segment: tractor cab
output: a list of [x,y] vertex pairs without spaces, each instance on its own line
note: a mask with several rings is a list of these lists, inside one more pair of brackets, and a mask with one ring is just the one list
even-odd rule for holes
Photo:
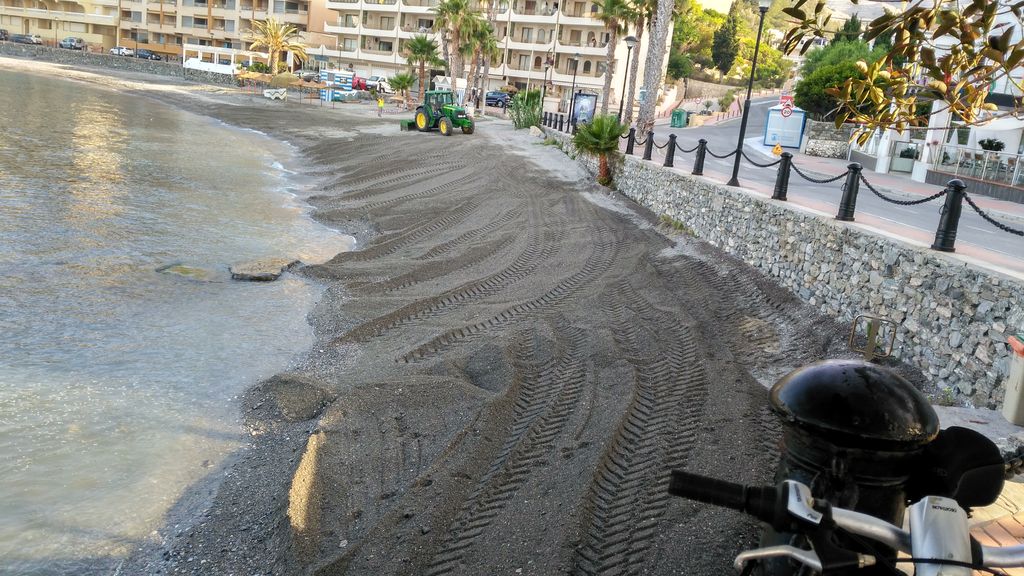
[[424,100],[424,106],[429,108],[437,115],[441,114],[445,106],[454,106],[454,100],[453,93],[449,91],[429,91],[425,93]]
[[423,103],[417,108],[413,123],[419,131],[427,131],[437,128],[442,135],[450,136],[455,128],[460,128],[464,134],[472,134],[474,130],[474,123],[472,118],[468,116],[464,108],[456,104],[453,92],[449,90],[434,90],[425,92]]

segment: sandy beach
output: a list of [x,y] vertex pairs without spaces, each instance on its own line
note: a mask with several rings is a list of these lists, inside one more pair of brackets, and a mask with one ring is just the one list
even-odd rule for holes
[[[766,386],[798,366],[823,358],[848,357],[845,328],[824,317],[745,265],[693,237],[663,225],[649,212],[594,182],[570,157],[500,119],[481,120],[474,135],[400,132],[397,113],[378,120],[373,107],[346,103],[335,108],[266,101],[237,90],[101,71],[65,71],[55,65],[3,58],[2,68],[52,73],[152,98],[286,141],[298,149],[320,192],[310,199],[316,219],[357,239],[356,250],[293,272],[326,284],[324,296],[309,317],[317,341],[298,368],[253,386],[240,405],[249,445],[187,494],[169,515],[167,528],[120,566],[118,574],[430,575],[445,574],[727,574],[737,552],[755,542],[759,529],[740,515],[666,497],[669,470],[686,469],[750,484],[771,481],[781,426],[768,408]],[[915,384],[921,375],[898,367]]]

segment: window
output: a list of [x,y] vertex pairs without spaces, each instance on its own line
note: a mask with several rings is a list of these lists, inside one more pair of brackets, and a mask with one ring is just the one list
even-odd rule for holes
[[533,28],[523,28],[521,31],[521,41],[526,43],[532,42],[532,36]]
[[394,17],[380,17],[380,29],[389,30],[394,28]]
[[353,28],[357,27],[357,23],[354,14],[346,14],[344,18],[344,22],[343,26],[346,27]]
[[386,52],[393,52],[393,43],[389,41],[379,41],[379,50]]
[[534,70],[539,69],[542,67],[542,61],[541,57],[538,56],[534,58],[533,67]]
[[229,32],[234,32],[235,28],[235,22],[232,20],[226,20],[224,24],[225,24],[225,30]]
[[345,38],[343,41],[343,47],[344,51],[348,51],[351,52],[357,50],[357,43],[356,39],[350,38]]
[[529,55],[519,55],[519,63],[518,68],[521,70],[529,70]]
[[205,18],[193,17],[193,28],[203,28],[207,27],[207,19]]
[[193,18],[190,16],[181,16],[181,28],[193,28]]
[[585,74],[589,74],[591,71],[592,66],[590,61],[585,61],[583,65],[582,72]]

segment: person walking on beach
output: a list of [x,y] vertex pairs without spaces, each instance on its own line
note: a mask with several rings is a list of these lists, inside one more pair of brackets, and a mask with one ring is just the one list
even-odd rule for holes
[[385,103],[384,99],[382,95],[378,95],[377,97],[378,117],[382,117],[382,115],[384,108]]

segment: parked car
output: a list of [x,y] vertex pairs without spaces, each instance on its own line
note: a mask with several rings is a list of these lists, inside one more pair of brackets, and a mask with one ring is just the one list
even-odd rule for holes
[[311,70],[297,70],[293,73],[301,80],[309,82],[314,82],[319,81],[320,76],[318,72]]
[[371,76],[366,79],[366,90],[376,90],[385,93],[393,93],[394,91],[391,87],[386,77],[382,76]]
[[139,49],[135,52],[135,56],[142,59],[152,60],[159,61],[164,59],[160,55],[153,52],[147,49]]
[[10,37],[10,40],[15,43],[30,44],[42,44],[41,38],[36,35],[15,34]]
[[506,108],[511,98],[511,97],[508,93],[500,91],[493,91],[491,92],[487,92],[485,96],[485,105],[490,106],[496,106],[502,108]]
[[109,50],[110,55],[125,56],[134,56],[134,51],[129,48],[119,46],[115,46]]
[[9,34],[7,30],[5,29],[0,29],[0,41],[8,41],[9,39]]
[[60,48],[76,50],[84,50],[86,46],[85,42],[82,38],[74,37],[66,37],[58,43]]

